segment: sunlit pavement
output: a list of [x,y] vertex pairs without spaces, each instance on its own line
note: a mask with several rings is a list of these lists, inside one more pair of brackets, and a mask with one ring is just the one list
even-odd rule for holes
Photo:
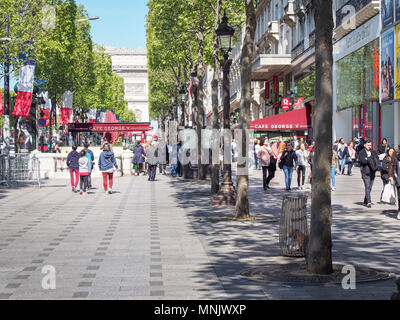
[[[43,188],[0,189],[0,299],[261,299],[388,299],[395,288],[393,280],[357,284],[356,290],[345,290],[339,285],[320,285],[283,283],[265,283],[246,279],[239,274],[247,268],[289,262],[289,258],[282,258],[278,242],[279,221],[237,222],[219,218],[233,215],[233,208],[214,208],[210,206],[209,182],[199,182],[159,175],[156,182],[149,182],[146,177],[129,176],[115,179],[114,195],[105,195],[99,179],[94,182],[96,188],[87,195],[72,194],[68,181],[48,181]],[[362,206],[363,185],[357,168],[355,176],[337,176],[337,188],[333,196],[333,257],[335,262],[366,266],[399,274],[400,221],[395,219],[396,207],[375,204],[370,210]],[[266,192],[261,189],[261,171],[251,171],[250,195],[251,215],[259,217],[279,217],[284,192],[282,172],[278,172],[277,177],[272,183],[272,189]],[[373,202],[378,202],[382,184],[378,177],[373,188]],[[292,183],[296,185],[296,173]],[[307,194],[310,190],[300,191]]]

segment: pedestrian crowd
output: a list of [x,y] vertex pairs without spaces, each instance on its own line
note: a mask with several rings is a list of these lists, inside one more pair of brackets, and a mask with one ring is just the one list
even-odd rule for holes
[[[343,138],[334,142],[332,149],[331,172],[331,187],[332,191],[336,191],[336,175],[343,175],[352,176],[354,166],[359,167],[365,190],[365,194],[363,203],[367,208],[371,208],[373,204],[371,197],[371,192],[377,172],[379,172],[383,185],[380,200],[380,204],[396,204],[397,198],[397,219],[400,219],[400,144],[396,150],[389,146],[387,139],[383,139],[376,151],[372,149],[372,143],[369,139],[357,138],[346,143]],[[289,192],[292,190],[292,177],[295,170],[297,174],[297,180],[298,190],[305,190],[306,172],[308,166],[310,171],[308,175],[310,184],[312,184],[312,172],[314,160],[315,140],[308,146],[301,137],[300,141],[295,135],[291,140],[284,141],[283,137],[279,137],[277,142],[270,142],[267,136],[263,140],[253,139],[253,152],[251,157],[255,156],[250,163],[254,163],[254,169],[262,170],[263,182],[263,189],[266,190],[270,189],[270,182],[274,178],[277,167],[284,171],[286,191]]]

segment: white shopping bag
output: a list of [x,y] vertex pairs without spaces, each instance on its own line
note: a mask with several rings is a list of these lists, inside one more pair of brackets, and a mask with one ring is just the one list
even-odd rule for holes
[[391,204],[395,204],[396,202],[396,196],[395,187],[393,184],[389,183],[387,183],[384,187],[383,194],[382,192],[382,197],[381,201],[385,203]]

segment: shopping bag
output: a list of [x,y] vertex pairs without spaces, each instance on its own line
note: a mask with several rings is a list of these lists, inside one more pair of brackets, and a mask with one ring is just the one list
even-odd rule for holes
[[396,197],[395,188],[393,184],[391,183],[387,183],[384,187],[384,189],[382,195],[381,201],[388,204],[395,204],[396,202]]

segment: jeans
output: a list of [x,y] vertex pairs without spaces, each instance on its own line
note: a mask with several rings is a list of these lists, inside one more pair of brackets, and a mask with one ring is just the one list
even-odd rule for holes
[[[299,165],[297,171],[297,179],[298,185],[299,187],[304,185],[305,184],[305,180],[306,166],[304,165]],[[300,184],[300,181],[302,177],[302,184]]]
[[364,204],[367,204],[372,203],[371,198],[371,192],[375,178],[375,172],[368,175],[362,174],[362,178],[364,183],[365,189],[365,193]]
[[332,166],[334,167],[331,167],[331,177],[332,187],[335,187],[335,183],[336,185],[335,180],[336,170],[336,166]]
[[283,166],[283,170],[285,175],[285,178],[286,190],[289,190],[291,185],[292,178],[293,172],[293,167]]
[[343,175],[345,168],[345,159],[339,159],[339,173],[340,171]]
[[353,162],[354,161],[352,161],[348,163],[348,170],[347,174],[350,175],[352,174]]
[[80,190],[84,192],[86,192],[88,184],[88,175],[81,175],[80,178]]
[[178,168],[178,163],[174,163],[171,170],[170,175],[172,176],[177,174]]
[[[275,170],[273,170],[271,166],[262,166],[263,176],[263,187],[265,190],[267,186],[268,187],[271,180],[274,178],[275,174]],[[268,172],[268,176],[267,174]]]
[[156,176],[157,169],[157,165],[149,165],[148,170],[149,179],[150,181],[154,181]]
[[259,167],[259,163],[257,155],[255,153],[254,157],[255,163],[255,168],[258,169]]

